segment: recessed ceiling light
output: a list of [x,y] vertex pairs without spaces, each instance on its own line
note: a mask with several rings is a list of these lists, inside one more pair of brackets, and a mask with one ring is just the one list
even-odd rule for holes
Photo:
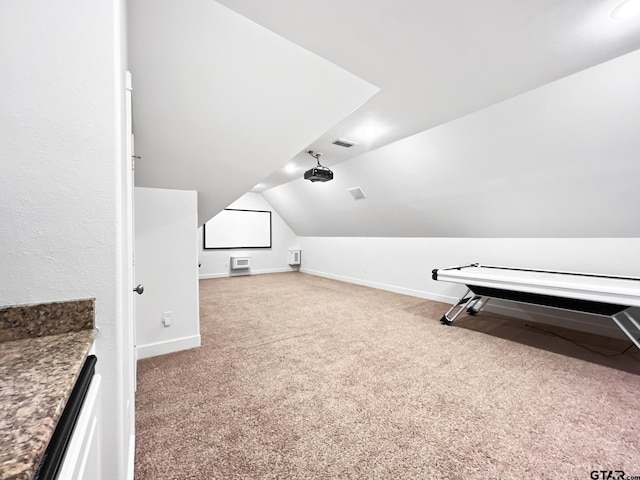
[[295,162],[289,162],[284,168],[285,172],[291,174],[295,173],[298,169],[299,168],[296,164]]
[[618,20],[624,20],[632,18],[640,15],[640,0],[625,0],[616,7],[611,13],[611,17]]
[[352,136],[361,142],[369,142],[373,141],[377,139],[387,130],[380,125],[376,123],[372,122],[368,122],[360,127],[353,131]]

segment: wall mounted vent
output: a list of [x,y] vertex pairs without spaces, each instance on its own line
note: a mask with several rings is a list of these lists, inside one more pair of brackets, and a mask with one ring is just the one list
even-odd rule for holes
[[349,190],[347,191],[353,196],[354,200],[366,199],[367,197],[366,196],[360,187],[355,187],[347,189]]
[[250,257],[231,256],[231,269],[234,270],[246,269],[250,268]]
[[294,265],[300,265],[301,263],[301,250],[289,250],[288,259],[288,264],[293,266]]
[[337,138],[333,143],[335,145],[341,146],[342,147],[349,148],[359,144],[352,141],[341,138]]

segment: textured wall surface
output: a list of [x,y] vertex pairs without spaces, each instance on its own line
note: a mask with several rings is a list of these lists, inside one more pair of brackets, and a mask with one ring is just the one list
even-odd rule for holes
[[0,96],[0,146],[2,169],[0,177],[0,306],[95,298],[95,322],[100,330],[96,338],[97,369],[105,383],[103,403],[105,440],[102,455],[104,463],[103,478],[124,478],[126,442],[129,438],[126,399],[127,385],[122,385],[122,351],[128,347],[123,341],[123,269],[120,238],[124,230],[122,194],[120,186],[123,122],[120,115],[124,96],[124,67],[121,17],[123,1],[113,0],[94,4],[73,0],[49,4],[29,0],[4,2],[0,19],[0,62],[2,69]]

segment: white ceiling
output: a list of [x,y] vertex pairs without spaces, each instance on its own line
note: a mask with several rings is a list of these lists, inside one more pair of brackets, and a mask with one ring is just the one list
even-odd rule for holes
[[[297,235],[318,236],[491,237],[623,237],[640,235],[635,209],[640,202],[640,161],[640,49],[640,16],[623,21],[610,16],[621,0],[500,0],[422,1],[344,0],[128,0],[129,64],[133,73],[135,152],[142,157],[136,168],[137,186],[197,190],[200,224],[252,189],[262,193]],[[325,183],[302,181],[302,173],[316,163],[305,151],[322,151],[321,162],[335,170],[335,180]],[[339,136],[360,143],[349,150],[331,144]],[[361,186],[368,199],[354,201],[346,189]],[[375,136],[364,139],[365,130],[375,130]]]
[[[621,0],[543,0],[515,2],[511,0],[403,0],[218,0],[223,4],[272,31],[379,87],[381,92],[299,152],[288,166],[273,173],[253,190],[260,191],[299,178],[315,161],[304,152],[309,149],[323,153],[322,164],[330,166],[468,114],[607,60],[640,48],[640,17],[623,21],[612,18],[611,13]],[[338,137],[357,141],[359,145],[348,150],[331,144]]]
[[136,162],[135,181],[137,186],[198,191],[198,222],[204,223],[250,189],[261,179],[281,167],[307,145],[374,95],[378,88],[324,59],[298,46],[211,0],[128,0],[128,63],[133,76],[133,116]]
[[[299,179],[266,190],[261,193],[299,236],[356,237],[476,237],[499,238],[592,238],[615,237],[630,238],[640,236],[637,208],[640,203],[640,134],[640,49],[452,121],[363,154],[334,166],[334,181],[318,184]],[[347,190],[357,186],[367,195],[366,199],[354,200]]]

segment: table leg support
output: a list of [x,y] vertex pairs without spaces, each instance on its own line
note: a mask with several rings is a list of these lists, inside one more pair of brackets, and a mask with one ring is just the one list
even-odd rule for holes
[[482,297],[473,305],[467,308],[467,314],[473,316],[477,315],[486,305],[489,301],[491,297]]
[[[440,320],[443,325],[451,325],[453,322],[463,311],[473,309],[476,304],[482,299],[482,297],[474,294],[469,295],[472,291],[469,289],[467,289],[466,293],[462,296],[460,300],[450,308]],[[458,310],[451,317],[450,315],[456,308]],[[476,314],[482,306],[482,304],[479,309],[475,309]]]
[[[611,317],[618,326],[633,343],[640,349],[640,323],[630,315],[626,310]],[[629,322],[626,326],[621,317],[625,317],[625,319]],[[635,335],[631,332],[635,327]]]

